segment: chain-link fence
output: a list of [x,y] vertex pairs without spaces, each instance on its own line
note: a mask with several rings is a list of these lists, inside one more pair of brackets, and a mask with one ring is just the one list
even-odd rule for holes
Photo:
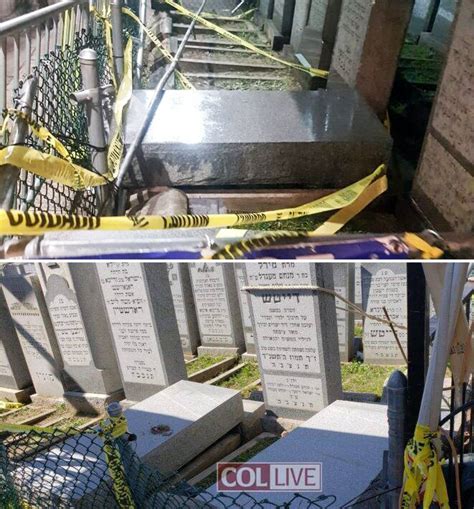
[[[130,504],[124,503],[127,493],[131,494],[134,506],[138,509],[224,508],[275,509],[280,507],[304,509],[324,509],[336,506],[336,497],[323,495],[313,498],[298,494],[290,495],[287,502],[280,504],[270,501],[271,495],[265,499],[258,499],[248,493],[234,494],[215,494],[197,489],[182,480],[175,474],[165,477],[142,462],[134,450],[134,443],[128,434],[115,438],[98,434],[97,429],[60,431],[42,431],[37,428],[24,432],[0,435],[0,507],[12,509],[101,508],[130,508]],[[113,447],[114,451],[108,450],[106,446]]]
[[[70,98],[72,94],[83,89],[79,57],[81,50],[88,48],[94,49],[97,53],[98,72],[100,85],[104,86],[112,83],[112,70],[110,64],[109,51],[106,44],[104,21],[95,19],[91,26],[76,33],[72,44],[63,47],[58,45],[55,50],[44,55],[29,77],[23,81],[15,92],[15,97],[21,97],[28,81],[32,78],[37,79],[37,92],[33,102],[31,121],[47,128],[67,149],[73,163],[92,171],[91,157],[85,106],[77,103]],[[81,191],[35,175],[22,170],[18,182],[13,208],[26,211],[40,211],[61,214],[72,214],[94,216],[100,214],[97,206],[96,191],[92,189]],[[138,26],[124,14],[123,19],[124,42],[131,36],[134,42],[133,61],[136,57]],[[23,144],[56,156],[61,156],[56,151],[29,131]],[[107,132],[110,116],[103,121]]]

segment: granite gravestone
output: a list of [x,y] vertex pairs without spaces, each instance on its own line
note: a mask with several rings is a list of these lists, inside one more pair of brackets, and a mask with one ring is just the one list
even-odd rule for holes
[[254,336],[250,310],[250,297],[247,291],[242,291],[246,284],[245,264],[239,263],[235,263],[234,268],[236,280],[237,290],[240,306],[245,343],[246,350],[242,357],[243,360],[250,360],[255,361],[257,360],[256,353]]
[[446,64],[436,98],[418,170],[415,176],[412,198],[434,227],[441,231],[452,231],[470,233],[474,230],[474,121],[473,85],[474,81],[474,32],[473,28],[474,4],[473,0],[460,0],[450,48],[448,52]]
[[[407,27],[409,23],[413,4],[413,0],[343,0],[332,62],[332,69],[351,87],[357,89],[380,118],[385,118],[387,108],[398,64],[399,55],[403,44]],[[331,88],[331,83],[337,84],[337,79],[334,75],[329,79],[328,88]]]
[[274,0],[273,17],[273,21],[276,27],[288,42],[291,35],[296,0]]
[[413,37],[418,38],[422,33],[427,31],[429,28],[433,14],[434,9],[436,6],[437,0],[415,0],[411,20],[408,29],[408,34]]
[[45,262],[37,265],[37,267],[51,319],[63,360],[65,373],[73,382],[70,390],[65,394],[65,398],[77,409],[91,411],[97,410],[101,411],[107,402],[123,399],[123,391],[116,359],[112,354],[112,335],[106,319],[106,312],[94,264]]
[[445,54],[448,48],[451,36],[452,25],[455,18],[457,6],[459,0],[441,0],[437,12],[431,31],[422,33],[420,37],[420,43],[428,45]]
[[[339,20],[342,6],[342,0],[307,0],[301,3],[297,2],[292,33],[292,45],[297,52],[303,55],[304,59],[308,61],[313,67],[325,70],[329,70],[331,65]],[[321,80],[320,87],[326,87],[326,80]]]
[[2,278],[2,287],[6,302],[17,333],[24,356],[37,396],[48,398],[62,398],[67,387],[63,387],[63,363],[60,350],[54,332],[38,278],[32,274],[28,276],[15,276]]
[[199,355],[234,355],[242,353],[245,349],[245,344],[233,265],[227,264],[205,263],[191,263],[190,270],[193,292],[201,338],[201,345],[198,349]]
[[[336,299],[335,303],[336,307],[337,325],[339,344],[339,350],[341,361],[346,362],[351,361],[354,355],[354,314],[348,311],[349,309],[346,303],[340,299]],[[354,264],[332,264],[334,275],[334,290],[340,295],[351,302],[354,302]]]
[[186,263],[168,263],[168,274],[170,287],[182,346],[185,357],[194,357],[197,353],[197,349],[200,344],[199,330],[192,292],[191,282],[188,268]]
[[0,395],[0,399],[17,402],[26,403],[30,401],[30,395],[33,391],[31,376],[28,369],[23,352],[20,345],[13,321],[10,315],[5,298],[0,288]]
[[[406,265],[401,263],[395,264],[363,264],[362,269],[362,280],[363,306],[367,314],[386,319],[383,308],[385,306],[391,319],[395,324],[406,327],[407,319],[407,284]],[[363,347],[364,351],[364,362],[374,364],[401,365],[405,362],[392,331],[389,326],[376,320],[366,317],[364,323]],[[407,353],[407,330],[398,328],[396,330],[403,349]]]
[[[295,287],[308,286],[318,286],[333,290],[333,272],[330,264],[260,262],[255,264],[247,264],[246,271],[250,297],[250,308],[266,407],[282,417],[299,418],[308,418],[335,400],[342,398],[341,376],[334,296],[327,293],[301,290]],[[279,286],[287,289],[278,290]]]
[[176,316],[168,278],[168,269],[166,264],[143,264],[124,262],[109,262],[97,265],[98,272],[108,316],[114,339],[114,345],[126,396],[129,401],[140,401],[187,377]]

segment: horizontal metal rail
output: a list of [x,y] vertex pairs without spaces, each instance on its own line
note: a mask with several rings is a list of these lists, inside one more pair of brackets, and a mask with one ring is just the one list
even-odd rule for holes
[[90,6],[102,7],[109,0],[64,0],[59,3],[36,10],[0,23],[0,111],[13,105],[13,94],[18,87],[21,79],[28,77],[31,73],[33,67],[38,66],[42,57],[57,48],[73,44],[75,33],[90,27]]

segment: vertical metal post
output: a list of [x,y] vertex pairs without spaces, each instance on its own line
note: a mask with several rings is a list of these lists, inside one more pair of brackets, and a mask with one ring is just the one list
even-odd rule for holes
[[[402,485],[404,469],[405,429],[405,423],[407,404],[407,377],[400,371],[394,371],[390,377],[387,384],[388,416],[389,433],[388,440],[388,455],[387,476],[388,488],[391,489],[397,488]],[[386,506],[390,509],[398,509],[399,505],[399,490],[389,492]]]
[[[106,174],[108,170],[107,163],[107,149],[106,136],[103,122],[102,97],[97,66],[97,54],[95,50],[87,48],[80,52],[79,57],[84,91],[74,95],[74,98],[79,102],[85,105],[88,122],[88,132],[91,155],[92,166],[95,171],[102,175]],[[106,188],[103,186],[98,188],[97,203],[99,209],[106,197]]]
[[[10,210],[15,204],[16,191],[18,178],[20,174],[20,169],[6,164],[0,173],[0,209]],[[19,100],[18,109],[25,114],[30,115],[33,102],[37,89],[37,78],[31,78],[24,83],[22,90],[22,95]],[[23,120],[18,117],[15,121],[15,131],[13,139],[10,144],[20,144],[24,142],[28,132],[28,124]]]
[[426,281],[421,263],[408,263],[407,268],[407,306],[408,312],[407,329],[408,379],[406,441],[413,436],[418,418],[422,399],[427,369],[427,363],[429,327],[429,313]]
[[[142,27],[140,27],[139,34],[139,44],[137,53],[136,70],[135,74],[136,78],[136,83],[139,84],[141,79],[143,62],[143,57],[145,37],[145,33]],[[140,0],[139,9],[139,17],[140,21],[144,24],[146,23],[146,18],[147,0]]]
[[7,39],[5,36],[0,42],[0,110],[2,111],[5,109],[7,101],[7,66],[6,68],[7,60]]
[[113,54],[115,71],[115,75],[118,83],[120,83],[123,77],[124,71],[124,54],[123,41],[122,18],[122,0],[110,0],[111,12],[112,34]]

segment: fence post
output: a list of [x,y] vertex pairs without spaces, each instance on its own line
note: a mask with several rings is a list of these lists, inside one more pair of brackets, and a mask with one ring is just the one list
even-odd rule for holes
[[[0,173],[0,208],[7,210],[15,206],[15,199],[18,179],[20,175],[20,169],[6,164]],[[18,109],[29,116],[31,112],[34,98],[36,94],[38,82],[37,78],[31,78],[26,81],[22,88],[22,94],[18,101]],[[28,125],[24,120],[18,117],[14,123],[14,134],[13,139],[8,143],[11,145],[23,144],[28,133]],[[26,188],[22,193],[26,191]]]
[[[97,54],[95,50],[89,48],[85,48],[80,52],[79,57],[84,90],[76,93],[72,95],[72,99],[85,106],[88,123],[88,133],[90,148],[92,166],[94,171],[104,176],[108,172],[106,135],[104,125],[104,118],[102,104],[102,91],[100,87],[97,64]],[[107,198],[107,186],[102,186],[97,189],[97,207],[100,208]]]
[[120,83],[123,77],[124,71],[124,54],[123,41],[122,18],[122,0],[110,0],[111,12],[112,36],[114,67],[115,75],[118,83]]
[[[402,485],[404,466],[405,432],[405,420],[407,405],[407,377],[399,370],[393,372],[389,379],[387,384],[388,416],[389,434],[388,439],[388,455],[387,476],[388,488],[391,489],[397,488]],[[388,494],[386,506],[390,509],[397,509],[399,505],[399,490],[395,490]]]
[[[141,80],[142,74],[143,58],[145,39],[145,33],[142,26],[139,30],[139,44],[137,53],[136,70],[135,77],[136,75],[136,84],[139,85]],[[147,0],[140,0],[139,7],[139,18],[142,23],[146,25],[146,20]]]

